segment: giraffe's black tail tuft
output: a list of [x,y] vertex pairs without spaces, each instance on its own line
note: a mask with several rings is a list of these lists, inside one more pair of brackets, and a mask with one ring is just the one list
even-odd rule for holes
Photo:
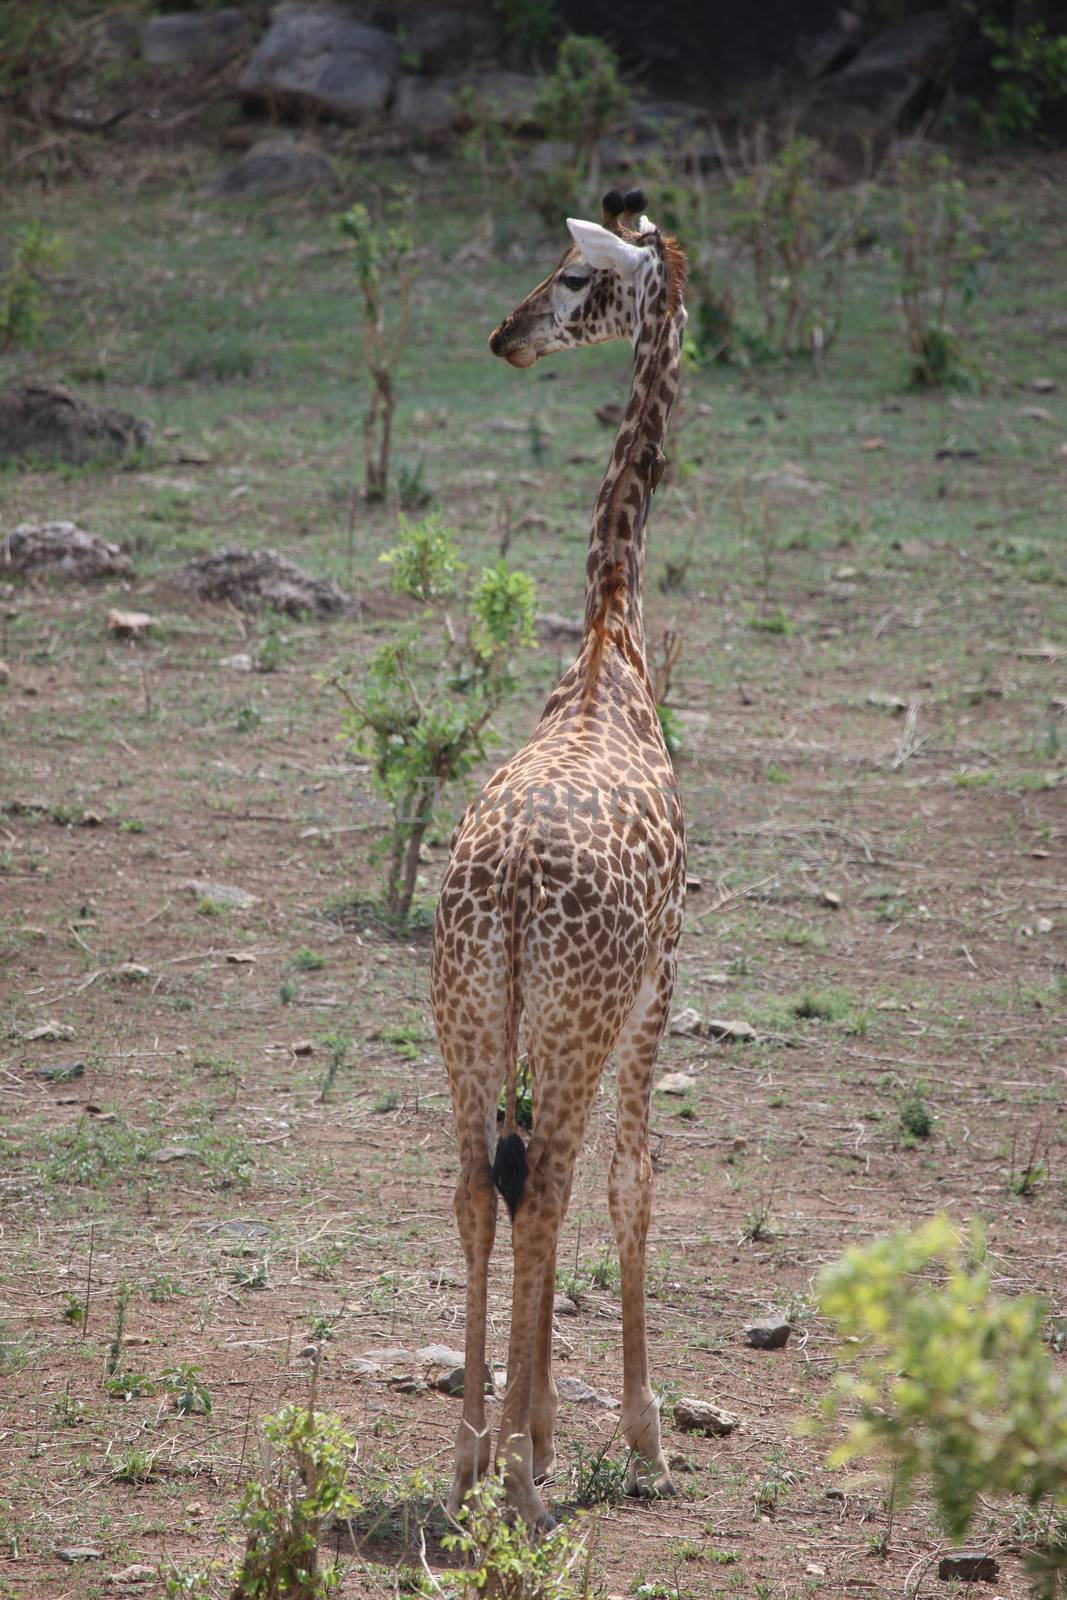
[[514,1132],[498,1139],[492,1167],[493,1182],[505,1201],[510,1215],[513,1219],[523,1194],[528,1174],[527,1149],[520,1135]]

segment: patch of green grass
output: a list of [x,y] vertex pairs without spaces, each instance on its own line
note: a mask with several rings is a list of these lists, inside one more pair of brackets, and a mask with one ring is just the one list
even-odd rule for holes
[[292,958],[292,966],[301,973],[308,973],[323,970],[327,965],[327,958],[305,946],[299,949]]

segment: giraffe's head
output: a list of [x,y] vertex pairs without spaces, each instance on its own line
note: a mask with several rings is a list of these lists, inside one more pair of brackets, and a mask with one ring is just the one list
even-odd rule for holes
[[571,241],[553,272],[501,322],[489,339],[490,350],[516,367],[531,367],[542,355],[619,338],[634,340],[661,290],[663,311],[685,315],[681,302],[685,273],[684,255],[643,214],[645,198],[639,189],[624,195],[613,189],[603,200],[603,223],[566,219]]

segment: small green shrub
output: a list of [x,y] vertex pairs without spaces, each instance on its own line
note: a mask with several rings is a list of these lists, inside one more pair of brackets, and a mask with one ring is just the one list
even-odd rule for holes
[[934,1116],[925,1100],[925,1085],[918,1081],[906,1089],[900,1098],[898,1112],[899,1126],[904,1139],[913,1141],[926,1139],[932,1134],[934,1126]]
[[[1032,1510],[1045,1503],[1059,1513],[1067,1509],[1067,1373],[1045,1344],[1046,1307],[1030,1296],[1011,1298],[994,1293],[984,1236],[977,1222],[965,1238],[942,1215],[914,1230],[851,1249],[818,1280],[819,1303],[844,1344],[832,1394],[822,1408],[828,1421],[846,1420],[848,1437],[830,1455],[833,1464],[861,1457],[878,1457],[892,1474],[896,1499],[906,1501],[922,1481],[928,1483],[944,1527],[951,1538],[960,1541],[989,1499],[1018,1494]],[[1067,1574],[1067,1545],[1060,1540],[1030,1557],[1036,1595],[1052,1600]]]
[[15,345],[31,346],[39,341],[44,325],[45,280],[48,274],[57,270],[65,259],[67,253],[60,236],[46,232],[42,221],[37,218],[14,232],[10,258],[0,278],[0,350]]
[[[407,923],[416,886],[420,851],[445,790],[466,776],[487,750],[490,717],[515,684],[513,665],[516,651],[532,642],[535,592],[531,578],[500,563],[481,572],[470,588],[468,626],[462,634],[442,609],[432,610],[418,623],[405,628],[374,652],[351,687],[337,675],[331,680],[344,699],[343,729],[353,748],[370,760],[373,785],[390,807],[393,821],[384,847],[387,855],[385,914],[395,926]],[[400,519],[401,542],[385,555],[393,567],[395,588],[438,606],[457,583],[461,568],[454,534],[432,516],[413,526]]]
[[163,1373],[163,1382],[173,1397],[174,1408],[180,1416],[209,1415],[213,1411],[210,1393],[200,1376],[199,1371],[194,1365],[183,1363]]
[[1044,109],[1067,98],[1067,33],[1050,33],[1044,21],[1013,17],[1010,25],[997,20],[990,7],[984,7],[980,30],[995,49],[991,64],[998,77],[991,104],[985,105],[973,98],[965,105],[985,143],[991,147],[1023,144],[1035,138]]
[[573,169],[588,176],[590,186],[596,186],[599,181],[598,143],[610,127],[626,110],[630,101],[629,90],[619,77],[617,59],[610,45],[598,37],[569,34],[560,43],[554,71],[545,81],[537,106],[537,113],[550,137],[569,145],[573,153]]
[[246,1552],[234,1575],[231,1600],[323,1600],[335,1591],[341,1578],[336,1564],[320,1569],[319,1540],[326,1519],[350,1516],[359,1505],[346,1486],[349,1458],[355,1444],[338,1417],[292,1403],[262,1422],[263,1466],[262,1475],[248,1483],[237,1508],[246,1533]]
[[442,1545],[466,1557],[467,1569],[457,1574],[464,1600],[475,1600],[491,1594],[497,1600],[587,1600],[591,1592],[591,1545],[587,1525],[579,1518],[544,1535],[534,1535],[522,1519],[509,1517],[503,1482],[498,1472],[484,1478],[467,1497],[457,1517],[457,1531],[443,1536]]

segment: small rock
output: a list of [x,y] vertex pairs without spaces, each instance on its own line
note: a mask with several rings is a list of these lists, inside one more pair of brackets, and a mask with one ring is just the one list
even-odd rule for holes
[[79,820],[79,825],[85,827],[97,827],[103,824],[103,816],[98,812],[90,809],[84,811]]
[[847,582],[856,579],[858,575],[858,569],[853,566],[844,565],[834,571],[833,575],[834,581]]
[[67,1547],[55,1547],[55,1554],[60,1561],[69,1564],[73,1564],[83,1561],[103,1558],[103,1551],[95,1547],[84,1545],[76,1545]]
[[205,1508],[202,1502],[194,1501],[186,1505],[185,1510],[186,1515],[193,1518],[199,1518],[203,1516],[205,1512]]
[[69,1083],[84,1076],[84,1063],[80,1061],[50,1063],[34,1068],[32,1076],[44,1082]]
[[319,1358],[320,1352],[320,1347],[318,1344],[310,1343],[301,1348],[297,1359],[313,1362]]
[[213,1231],[231,1238],[246,1240],[256,1240],[270,1237],[270,1228],[266,1225],[256,1221],[237,1219],[223,1221]]
[[355,1358],[344,1363],[343,1371],[357,1377],[372,1377],[380,1375],[382,1368],[378,1362],[361,1358]]
[[174,587],[208,601],[229,604],[244,612],[255,613],[267,608],[295,616],[310,614],[322,617],[339,615],[348,608],[348,598],[333,581],[313,578],[289,559],[270,549],[255,550],[227,547],[207,556],[194,559],[171,575],[169,581]]
[[709,1037],[718,1039],[723,1042],[742,1042],[756,1039],[756,1031],[753,1026],[742,1020],[709,1019],[704,1025],[704,1033]]
[[594,1404],[605,1409],[614,1409],[618,1407],[619,1401],[596,1390],[579,1378],[568,1375],[557,1379],[557,1389],[560,1398],[575,1403],[583,1403]]
[[938,1564],[938,1577],[943,1581],[956,1580],[971,1582],[980,1581],[993,1582],[999,1574],[999,1564],[992,1555],[973,1549],[965,1549],[951,1552],[941,1557]]
[[117,1586],[139,1584],[155,1579],[158,1574],[157,1568],[141,1563],[134,1563],[128,1567],[119,1571],[109,1574],[107,1580],[108,1584]]
[[270,195],[296,190],[304,192],[317,188],[335,189],[338,183],[336,170],[326,154],[307,141],[283,136],[258,141],[236,164],[218,174],[203,192],[208,198],[225,198],[237,195]]
[[840,909],[842,905],[842,900],[840,895],[832,890],[824,889],[821,893],[820,897],[823,904],[832,909]]
[[812,1562],[806,1564],[805,1569],[806,1575],[814,1577],[823,1577],[826,1573],[826,1567],[820,1564]]
[[695,1087],[696,1079],[683,1072],[665,1073],[654,1085],[655,1092],[673,1095],[682,1096]]
[[314,1043],[310,1040],[299,1040],[291,1043],[290,1048],[291,1052],[294,1056],[303,1057],[312,1055],[314,1052]]
[[197,1151],[189,1147],[173,1146],[164,1148],[156,1152],[153,1158],[156,1163],[162,1165],[185,1159],[201,1159]]
[[119,546],[68,521],[52,521],[42,524],[21,523],[0,541],[0,568],[24,574],[49,575],[85,582],[105,578],[133,576],[132,565]]
[[385,1347],[365,1352],[363,1359],[380,1367],[397,1366],[405,1363],[410,1364],[415,1360],[414,1353],[404,1347]]
[[908,701],[896,695],[876,691],[867,695],[867,704],[875,708],[889,711],[895,714],[904,715],[908,708]]
[[112,971],[111,977],[119,981],[135,983],[147,980],[151,975],[150,969],[143,965],[132,961],[121,964]]
[[106,621],[107,630],[118,638],[141,638],[158,625],[158,619],[149,613],[113,608],[107,612]]
[[698,1036],[702,1032],[700,1015],[693,1007],[686,1007],[676,1013],[670,1022],[669,1030],[672,1035],[687,1037]]
[[1022,419],[1051,424],[1054,420],[1053,415],[1047,408],[1039,406],[1028,406],[1019,408],[1019,414]]
[[674,1410],[675,1422],[682,1431],[701,1433],[714,1436],[724,1436],[734,1432],[741,1420],[731,1413],[709,1402],[691,1398],[682,1398],[676,1404]]
[[416,1361],[425,1366],[452,1368],[456,1366],[463,1367],[465,1360],[464,1352],[440,1344],[433,1344],[416,1350],[415,1357]]
[[[462,1398],[464,1394],[465,1378],[465,1367],[461,1364],[433,1379],[431,1386],[439,1392],[454,1398]],[[494,1383],[492,1370],[487,1361],[485,1365],[484,1387],[486,1394],[494,1393]]]
[[248,952],[236,951],[227,953],[226,960],[228,964],[240,966],[256,964],[256,956]]
[[790,1323],[783,1319],[768,1319],[754,1322],[743,1328],[743,1336],[748,1345],[756,1349],[767,1350],[782,1348],[787,1344],[792,1330]]
[[860,448],[864,451],[868,452],[884,450],[886,447],[886,441],[881,436],[872,436],[862,441]]
[[580,1313],[580,1308],[578,1304],[572,1297],[562,1294],[558,1294],[554,1297],[553,1310],[555,1316],[577,1317]]
[[1031,392],[1042,393],[1051,393],[1056,392],[1058,385],[1055,379],[1044,376],[1039,376],[1031,379],[1022,386]]
[[1047,934],[1053,931],[1054,923],[1052,919],[1047,916],[1042,915],[1036,919],[1035,925],[1037,933],[1042,934]]
[[608,402],[595,409],[595,419],[605,426],[616,427],[622,420],[624,413],[624,406],[618,402]]
[[419,1395],[427,1393],[429,1387],[425,1380],[408,1375],[399,1375],[388,1380],[388,1386],[397,1393]]
[[431,1285],[436,1289],[449,1288],[463,1288],[464,1280],[460,1279],[449,1268],[441,1267],[434,1272],[431,1277]]
[[20,1042],[28,1043],[40,1041],[66,1041],[74,1038],[74,1030],[72,1026],[62,1024],[51,1019],[19,1035]]
[[692,874],[687,873],[686,877],[685,888],[687,893],[697,893],[701,891],[703,887],[703,883],[700,878]]
[[200,900],[207,900],[215,904],[243,910],[250,909],[257,904],[257,897],[242,888],[207,880],[191,879],[184,882],[181,886],[182,891]]
[[143,25],[141,43],[145,61],[153,65],[169,65],[203,61],[217,64],[238,45],[248,25],[247,19],[239,8],[233,7],[206,13],[189,11],[148,18]]
[[253,669],[253,664],[251,656],[245,653],[240,653],[219,659],[218,667],[249,674]]

